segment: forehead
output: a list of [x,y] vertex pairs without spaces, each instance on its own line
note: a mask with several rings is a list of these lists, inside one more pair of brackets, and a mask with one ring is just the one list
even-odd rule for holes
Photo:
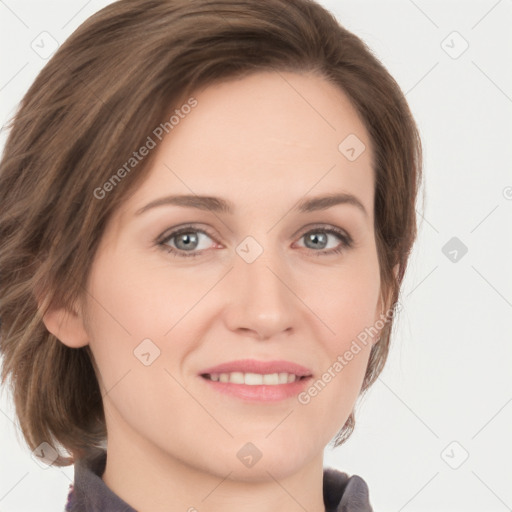
[[[343,192],[350,193],[360,198],[371,217],[373,217],[373,178],[371,141],[364,125],[346,95],[335,85],[316,75],[285,72],[261,72],[243,78],[211,85],[193,93],[198,105],[180,117],[179,121],[158,145],[147,177],[122,210],[131,214],[150,200],[166,194],[192,194],[228,197],[238,211],[264,204],[269,207],[275,204],[293,203],[307,195]],[[347,145],[355,148],[357,158],[351,153],[346,154]]]

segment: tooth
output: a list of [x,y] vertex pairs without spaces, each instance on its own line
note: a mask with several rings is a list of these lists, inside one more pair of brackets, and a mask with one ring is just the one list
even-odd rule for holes
[[244,374],[241,372],[231,372],[233,373],[229,374],[229,381],[230,383],[239,384],[244,384]]
[[276,373],[272,374],[267,374],[263,375],[263,384],[268,385],[273,385],[278,384],[278,374]]
[[209,374],[209,380],[227,383],[253,385],[276,385],[290,383],[294,382],[300,378],[293,374],[289,374],[285,372],[269,374],[243,373],[242,372],[233,372],[229,373],[213,373]]
[[244,379],[245,384],[248,385],[261,385],[263,382],[263,376],[260,374],[250,373],[246,373]]

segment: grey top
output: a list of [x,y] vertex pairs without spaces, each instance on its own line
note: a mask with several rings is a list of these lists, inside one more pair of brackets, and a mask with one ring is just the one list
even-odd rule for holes
[[[78,460],[75,464],[74,484],[70,484],[65,512],[138,512],[118,496],[103,482],[102,476],[106,466],[106,458],[107,454],[105,450],[101,450],[87,458]],[[325,512],[373,512],[369,499],[369,493],[367,484],[361,477],[354,475],[350,477],[345,473],[332,468],[324,468],[323,485],[323,495],[325,507]]]

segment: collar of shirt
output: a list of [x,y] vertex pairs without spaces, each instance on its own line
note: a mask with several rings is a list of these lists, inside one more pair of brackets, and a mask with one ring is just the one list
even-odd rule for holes
[[[101,478],[106,466],[106,458],[107,454],[105,450],[100,450],[90,456],[76,461],[74,475],[74,484],[70,484],[65,512],[138,512],[128,504],[110,489]],[[338,470],[331,468],[324,468],[323,485],[323,495],[326,512],[373,512],[369,499],[368,487],[365,481],[357,475],[350,476]]]

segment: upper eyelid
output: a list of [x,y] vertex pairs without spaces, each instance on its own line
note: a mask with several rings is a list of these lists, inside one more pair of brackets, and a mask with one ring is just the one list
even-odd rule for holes
[[207,235],[215,241],[217,242],[215,235],[211,234],[208,230],[204,228],[200,228],[192,225],[186,225],[181,227],[171,228],[163,232],[156,240],[157,243],[161,243],[184,232],[191,231],[195,231],[203,233]]

